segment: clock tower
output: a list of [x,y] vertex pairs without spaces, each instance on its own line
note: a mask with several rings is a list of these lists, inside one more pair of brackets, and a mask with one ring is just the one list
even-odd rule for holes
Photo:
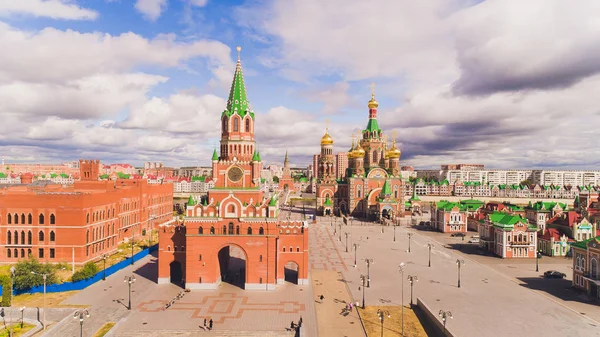
[[221,128],[220,155],[215,151],[213,155],[213,178],[216,188],[241,188],[245,189],[252,188],[258,189],[260,184],[260,172],[262,168],[262,163],[255,143],[254,132],[255,115],[248,100],[246,89],[243,77],[240,55],[241,47],[237,47],[238,57],[233,80],[225,110],[221,113]]

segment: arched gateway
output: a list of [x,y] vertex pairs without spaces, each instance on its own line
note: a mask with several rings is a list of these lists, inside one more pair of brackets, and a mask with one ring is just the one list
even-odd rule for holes
[[[279,198],[287,194],[265,193],[260,189],[262,162],[254,136],[254,113],[250,106],[243,77],[239,56],[227,104],[219,119],[222,130],[219,149],[214,150],[212,158],[212,176],[205,179],[214,182],[214,187],[202,198],[190,196],[182,218],[165,225],[159,233],[158,270],[158,283],[162,284],[178,280],[181,274],[187,289],[215,289],[224,282],[235,285],[247,290],[273,290],[276,284],[285,282],[284,265],[291,259],[298,267],[289,271],[297,273],[297,284],[308,284],[308,222],[279,220],[280,203]],[[283,177],[280,181],[280,190],[294,190],[294,182],[291,178],[289,160],[286,154]]]

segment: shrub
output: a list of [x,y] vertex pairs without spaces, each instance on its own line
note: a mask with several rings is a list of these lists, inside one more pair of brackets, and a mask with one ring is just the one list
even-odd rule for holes
[[[44,264],[40,263],[36,258],[32,257],[25,260],[22,260],[15,265],[15,274],[14,285],[15,289],[20,290],[28,289],[39,286],[44,284],[42,273],[47,275],[46,285],[58,283],[58,279],[55,273],[55,266],[46,263]],[[37,274],[32,274],[33,272]]]
[[11,302],[12,284],[11,279],[9,276],[5,275],[0,275],[0,285],[1,283],[3,289],[2,298],[0,305],[0,306],[4,307],[8,307],[11,306]]
[[93,262],[89,262],[85,264],[83,268],[75,272],[72,277],[72,281],[74,282],[91,278],[92,277],[96,274],[98,273],[99,269],[95,263]]

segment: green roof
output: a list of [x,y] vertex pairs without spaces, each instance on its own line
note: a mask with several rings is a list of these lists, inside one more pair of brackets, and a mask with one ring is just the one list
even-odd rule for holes
[[254,113],[251,108],[248,99],[245,86],[240,59],[238,57],[236,68],[227,103],[227,107],[225,111],[223,111],[223,115],[230,117],[234,114],[238,114],[240,117],[244,118],[248,113],[253,120],[254,118]]
[[197,181],[199,181],[204,182],[206,178],[206,176],[193,176],[191,179],[192,182]]
[[196,203],[192,195],[190,195],[190,196],[187,203],[188,206],[192,206],[196,205]]
[[495,227],[501,228],[505,230],[512,230],[517,223],[522,223],[528,225],[528,229],[536,229],[538,228],[534,225],[529,224],[528,220],[517,215],[511,215],[506,213],[500,212],[493,212],[489,217],[490,221],[492,222]]
[[252,161],[257,162],[261,161],[260,158],[260,156],[257,150],[255,150],[253,156]]
[[274,195],[271,199],[269,205],[270,206],[276,206],[277,200],[277,195]]
[[51,173],[50,176],[50,178],[54,178],[58,177],[58,174],[54,173]]
[[7,175],[1,172],[0,173],[0,178],[6,178],[7,176]]
[[332,206],[333,204],[332,200],[328,197],[327,197],[324,203],[325,206]]
[[[378,123],[377,119],[373,118],[370,118],[369,120],[366,129],[362,131],[365,132],[367,131],[371,133],[372,132],[376,131],[381,132],[381,130],[378,124]],[[371,137],[370,134],[369,137]]]
[[600,236],[596,236],[598,237],[587,239],[588,240],[579,241],[572,243],[571,244],[572,248],[573,246],[582,249],[587,249],[587,246],[590,241],[595,240],[599,242],[600,242]]
[[217,161],[219,160],[219,156],[216,150],[217,149],[214,149],[212,157],[212,161]]
[[567,208],[567,205],[563,203],[553,202],[545,202],[539,201],[535,203],[531,203],[525,208],[537,211],[550,211],[558,205],[558,206],[564,210]]
[[109,177],[109,175],[108,174],[105,174],[98,176],[102,179],[108,179]]
[[382,192],[380,192],[384,195],[391,195],[392,193],[391,185],[388,182],[388,180],[386,180],[382,188]]
[[416,188],[414,188],[414,183],[413,185],[413,194],[411,198],[408,200],[415,201],[420,201],[421,199],[419,197],[416,193]]
[[63,178],[68,178],[69,176],[69,175],[65,173],[61,173],[60,176]]

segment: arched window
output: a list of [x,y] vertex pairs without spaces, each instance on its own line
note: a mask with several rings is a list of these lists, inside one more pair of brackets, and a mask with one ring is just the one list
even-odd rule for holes
[[32,251],[33,250],[29,249],[27,251],[27,256],[29,259],[32,255]]
[[235,211],[235,207],[232,203],[232,205],[230,205],[229,210],[230,213],[234,213]]
[[592,259],[591,261],[590,272],[591,276],[595,278],[599,277],[598,276],[598,262],[596,259]]
[[202,254],[199,254],[199,261],[202,261]]
[[23,249],[21,249],[21,258],[24,258],[25,256],[25,250]]
[[39,224],[44,224],[44,216],[43,214],[39,214]]
[[12,242],[12,235],[11,231],[8,231],[7,234],[7,243],[9,246]]
[[240,226],[238,226],[240,225],[236,226],[236,235],[239,235],[240,233]]
[[102,214],[102,219],[106,219],[106,213],[104,210]]
[[198,234],[202,235],[203,233],[203,227],[199,227],[198,230]]
[[32,232],[30,231],[28,231],[27,238],[27,244],[30,245],[32,244]]
[[378,153],[375,149],[375,151],[373,151],[373,161],[376,162],[378,161]]
[[262,284],[263,282],[263,280],[261,276],[259,279],[259,283]]
[[283,250],[283,252],[286,252],[286,247],[284,245]]
[[298,246],[297,245],[296,252],[300,252],[300,247]]
[[[89,243],[89,234],[90,236],[89,228],[86,232],[86,243]],[[39,233],[43,234],[42,232]]]
[[7,258],[11,258],[11,249],[7,249]]
[[28,215],[28,224],[32,224],[32,215],[30,212]]
[[259,230],[259,235],[264,235],[264,231],[263,227],[260,227]]
[[261,254],[259,257],[259,262],[263,262],[263,257]]
[[223,132],[227,132],[228,130],[228,126],[227,119],[225,116],[222,121],[222,128]]
[[167,251],[171,251],[171,247],[170,244],[167,248]]
[[227,226],[223,225],[222,228],[222,234],[225,235],[227,234]]
[[86,223],[89,224],[90,220],[90,216],[89,212],[86,216]]
[[239,130],[239,119],[235,117],[234,116],[233,123],[233,130],[234,132],[238,132]]
[[56,232],[52,231],[50,233],[50,241],[53,242],[55,241],[55,233]]
[[[19,238],[18,231],[15,231],[14,234],[14,244],[18,244],[19,240],[17,239]],[[16,255],[15,253],[16,257],[18,257],[17,254]]]
[[252,228],[250,227],[248,227],[247,232],[248,235],[252,235]]
[[210,234],[215,234],[215,229],[212,225],[210,229]]
[[233,223],[229,223],[228,226],[228,233],[229,235],[233,235],[234,233],[234,225]]
[[14,223],[16,224],[20,223],[19,222],[18,214],[16,212],[14,215]]
[[113,222],[112,226],[112,230],[111,234],[114,235],[115,229],[115,225]]
[[293,248],[291,245],[289,248],[289,252],[293,252]]
[[18,251],[15,247],[14,252],[14,257],[16,258],[20,257],[18,255]]
[[362,197],[362,193],[361,188],[359,185],[357,188],[357,197],[360,198]]
[[250,132],[250,119],[248,119],[250,118],[246,119],[245,124],[245,130],[246,132]]
[[21,244],[24,245],[25,243],[25,232],[23,231],[21,231]]
[[7,216],[7,224],[12,224],[12,215],[9,213]]
[[21,215],[21,224],[25,224],[26,223],[25,219],[25,215],[23,212]]

